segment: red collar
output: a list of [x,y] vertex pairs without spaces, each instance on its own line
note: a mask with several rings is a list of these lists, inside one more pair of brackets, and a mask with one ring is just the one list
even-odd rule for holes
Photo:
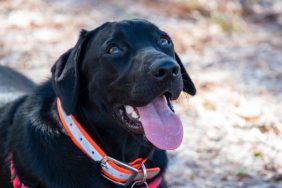
[[115,159],[107,155],[89,135],[76,119],[73,115],[67,115],[64,111],[62,107],[59,99],[57,99],[57,108],[60,119],[64,128],[71,139],[76,146],[89,157],[93,160],[100,163],[101,167],[102,175],[107,179],[112,182],[116,184],[125,186],[131,183],[138,185],[143,184],[147,185],[146,180],[154,177],[160,172],[160,168],[146,168],[144,164],[147,159],[139,158],[130,163],[126,163]]

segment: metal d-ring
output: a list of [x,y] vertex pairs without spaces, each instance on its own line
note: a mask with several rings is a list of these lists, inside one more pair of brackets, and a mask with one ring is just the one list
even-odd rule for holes
[[140,181],[136,181],[132,184],[131,188],[133,188],[137,185],[145,185],[146,188],[149,188],[149,186],[147,182],[145,181],[146,182]]
[[142,181],[143,185],[146,181],[148,176],[146,167],[143,162],[141,165],[143,173],[143,177]]
[[131,188],[134,188],[134,186],[139,185],[145,185],[146,188],[149,188],[148,183],[146,181],[148,176],[146,167],[145,166],[143,162],[141,165],[143,173],[143,179],[138,181],[136,181],[132,184]]

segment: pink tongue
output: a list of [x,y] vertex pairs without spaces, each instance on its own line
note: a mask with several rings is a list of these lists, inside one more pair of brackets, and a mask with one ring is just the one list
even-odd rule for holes
[[166,103],[165,99],[162,97],[158,97],[151,102],[147,105],[143,107],[137,107],[140,116],[140,120],[143,126],[147,139],[154,145],[160,149],[167,150],[172,150],[177,148],[181,144],[183,137],[183,129],[182,124],[179,118],[171,111]]

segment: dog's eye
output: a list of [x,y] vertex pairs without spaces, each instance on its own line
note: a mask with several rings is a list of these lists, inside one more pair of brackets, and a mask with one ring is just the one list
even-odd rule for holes
[[165,37],[161,37],[159,40],[159,45],[162,46],[168,46],[170,43],[169,39],[168,39]]
[[108,53],[114,55],[120,54],[122,51],[122,49],[117,46],[113,46],[109,48]]

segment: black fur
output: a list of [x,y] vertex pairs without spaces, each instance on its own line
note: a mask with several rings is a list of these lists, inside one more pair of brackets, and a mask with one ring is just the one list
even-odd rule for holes
[[[160,30],[154,25],[144,20],[128,20],[126,21],[107,23],[92,31],[83,31],[76,45],[61,56],[52,68],[52,79],[41,85],[31,94],[25,96],[12,103],[8,104],[0,110],[0,188],[11,188],[9,165],[12,156],[19,177],[22,182],[30,187],[43,188],[74,188],[93,187],[108,188],[119,187],[102,177],[99,164],[91,160],[74,145],[63,129],[56,110],[56,96],[61,99],[64,110],[69,114],[73,114],[81,123],[87,131],[103,149],[108,155],[122,161],[129,162],[139,157],[150,157],[146,167],[161,167],[161,172],[159,176],[163,175],[167,166],[167,159],[166,152],[156,148],[145,139],[143,134],[131,132],[124,128],[114,114],[117,107],[121,105],[143,106],[167,91],[172,99],[176,99],[182,90],[192,95],[196,93],[195,87],[180,60],[175,54],[172,43],[167,34]],[[152,65],[156,63],[173,66],[175,73],[174,77],[163,75],[161,71],[152,76]],[[121,50],[119,54],[109,54],[109,48],[116,45]],[[169,46],[160,46],[158,42],[162,36],[169,40]],[[159,187],[163,188],[167,187],[164,181]],[[180,69],[182,74],[177,74]]]

